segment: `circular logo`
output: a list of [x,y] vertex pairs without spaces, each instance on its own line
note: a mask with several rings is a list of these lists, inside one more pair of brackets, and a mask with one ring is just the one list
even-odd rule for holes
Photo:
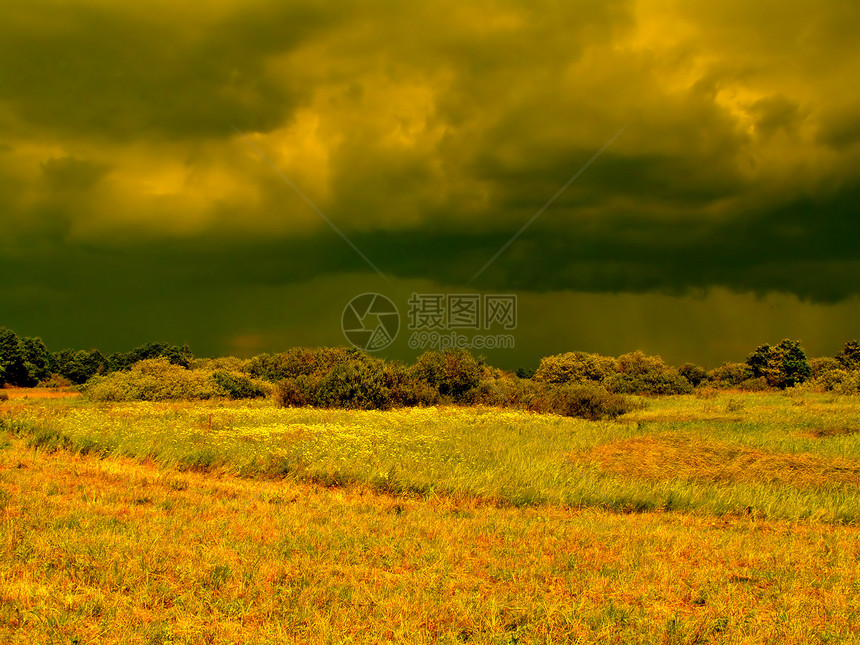
[[368,351],[378,351],[390,345],[394,340],[399,330],[400,322],[399,312],[393,302],[383,295],[376,293],[365,293],[353,298],[345,307],[342,317],[342,329],[346,338],[353,346]]

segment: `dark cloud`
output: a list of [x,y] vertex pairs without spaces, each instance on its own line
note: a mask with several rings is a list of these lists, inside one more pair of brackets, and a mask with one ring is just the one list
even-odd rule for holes
[[116,4],[49,2],[37,0],[33,2],[13,2],[5,7],[0,25],[0,100],[7,101],[28,124],[72,136],[92,136],[126,141],[140,137],[194,138],[204,136],[224,137],[231,119],[248,128],[265,131],[287,119],[303,93],[286,78],[273,79],[264,70],[267,57],[291,51],[325,24],[337,19],[337,14],[326,14],[307,5],[274,3],[227,10],[216,16],[207,15],[203,4],[195,11],[138,12]]
[[[156,329],[217,348],[281,342],[270,297],[303,294],[306,313],[289,323],[298,343],[314,334],[308,285],[324,284],[342,296],[372,270],[231,127],[231,122],[397,284],[447,289],[515,290],[546,302],[571,298],[693,298],[702,293],[788,294],[795,307],[832,308],[859,295],[860,156],[858,8],[849,3],[695,2],[673,5],[651,0],[522,3],[510,1],[399,3],[359,0],[340,3],[218,0],[207,4],[157,2],[147,9],[100,0],[13,0],[0,7],[0,265],[7,288],[0,297],[0,323],[57,325],[66,316],[71,330],[94,329],[117,342]],[[472,284],[468,281],[626,123],[626,131]]]

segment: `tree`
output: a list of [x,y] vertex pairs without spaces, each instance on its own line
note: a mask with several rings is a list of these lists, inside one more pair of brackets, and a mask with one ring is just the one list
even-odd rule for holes
[[104,371],[107,361],[103,354],[97,350],[88,351],[84,350],[76,351],[66,349],[54,354],[56,369],[59,374],[76,384],[82,384],[101,371]]
[[106,365],[107,371],[127,370],[140,361],[162,357],[166,357],[171,364],[177,365],[188,368],[194,358],[190,348],[187,344],[181,347],[162,342],[150,342],[129,352],[120,352],[112,354],[108,357]]
[[767,344],[762,345],[749,355],[746,362],[753,372],[753,378],[765,378],[770,386],[784,389],[806,381],[811,377],[812,370],[804,350],[800,346],[800,341],[795,341],[784,339],[775,348]]
[[484,367],[484,360],[476,358],[468,351],[461,349],[440,352],[428,351],[417,358],[416,362],[410,369],[410,373],[420,380],[425,382],[436,389],[440,395],[458,403],[464,402],[468,393],[479,385]]
[[847,370],[851,371],[856,370],[860,370],[860,343],[856,340],[847,341],[843,349],[835,358]]
[[678,370],[680,375],[685,377],[695,388],[707,378],[707,371],[700,366],[692,363],[685,363]]
[[54,361],[52,355],[41,338],[30,338],[26,337],[20,339],[19,344],[20,352],[24,362],[24,367],[27,373],[27,386],[35,386],[40,382],[48,379],[53,371],[54,367]]
[[0,385],[7,383],[18,386],[26,384],[28,380],[28,374],[21,351],[20,341],[15,332],[4,327],[0,329]]

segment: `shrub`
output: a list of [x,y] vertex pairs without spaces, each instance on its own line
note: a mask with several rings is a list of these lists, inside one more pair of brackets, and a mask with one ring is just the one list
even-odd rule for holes
[[849,371],[853,371],[860,370],[860,343],[854,339],[846,343],[842,351],[836,356],[836,360],[841,364],[843,368]]
[[170,363],[166,357],[139,361],[127,371],[119,371],[106,375],[93,377],[81,389],[85,396],[96,401],[128,401],[139,400],[152,401],[208,399],[225,395],[225,391],[218,387],[207,372],[190,370]]
[[165,342],[150,342],[127,353],[116,353],[109,356],[106,361],[106,371],[126,370],[140,361],[163,357],[167,359],[172,364],[187,368],[191,365],[194,358],[190,348],[186,343],[182,348]]
[[303,382],[307,377],[286,378],[278,384],[275,390],[274,397],[275,403],[281,407],[305,407],[312,405],[313,393],[317,385],[310,387]]
[[510,407],[524,409],[529,409],[524,403],[524,395],[526,390],[534,390],[546,386],[527,379],[502,375],[494,375],[481,379],[479,385],[470,392],[470,404],[500,407]]
[[630,398],[609,392],[600,385],[589,383],[583,385],[571,384],[558,385],[534,380],[528,380],[508,377],[484,379],[474,391],[472,403],[527,410],[538,413],[548,413],[594,420],[601,419],[613,419],[636,408],[637,404]]
[[385,383],[389,390],[390,401],[393,406],[402,406],[411,407],[436,405],[441,399],[438,390],[427,382],[417,378],[408,368],[399,363],[393,362],[385,365],[384,372]]
[[764,377],[770,386],[784,389],[806,381],[812,376],[812,370],[804,351],[800,346],[800,342],[784,339],[775,348],[766,344],[759,347],[749,355],[746,362],[752,371],[754,378]]
[[814,389],[826,391],[838,391],[842,390],[843,386],[850,381],[853,373],[841,368],[821,370],[812,379],[810,383]]
[[200,369],[208,371],[224,371],[236,373],[247,373],[246,367],[249,360],[230,356],[225,357],[205,358],[196,358],[191,361],[188,369]]
[[810,359],[811,375],[812,379],[817,379],[825,375],[826,373],[836,371],[845,371],[846,369],[843,364],[835,358],[824,357]]
[[262,398],[268,396],[271,392],[271,386],[267,387],[261,382],[253,380],[247,376],[239,373],[223,371],[215,371],[210,373],[210,378],[223,395],[233,400],[244,399]]
[[853,370],[847,373],[841,381],[837,383],[833,389],[835,391],[842,394],[856,394],[860,393],[860,370]]
[[71,381],[58,374],[53,374],[39,385],[46,388],[57,388],[62,389],[71,387],[72,385]]
[[617,372],[616,359],[599,355],[580,352],[570,352],[546,357],[541,360],[538,368],[534,375],[535,380],[558,384],[571,383],[602,382],[605,378]]
[[740,385],[744,381],[753,377],[753,373],[749,366],[743,363],[738,363],[728,362],[709,372],[708,377],[709,381],[716,387],[729,388],[734,388]]
[[337,365],[354,360],[355,356],[360,354],[359,350],[341,347],[331,348],[305,348],[301,347],[291,349],[285,352],[273,355],[263,354],[251,358],[247,363],[245,369],[252,377],[273,382],[279,382],[288,378],[295,378],[303,375],[324,374],[329,372]]
[[428,351],[421,355],[409,371],[412,376],[428,384],[438,391],[439,395],[445,399],[457,403],[462,403],[468,400],[469,392],[478,386],[483,372],[483,361],[476,359],[472,354],[465,350],[447,350],[443,352]]
[[88,351],[84,350],[75,351],[66,349],[54,354],[55,371],[77,385],[83,384],[97,374],[107,372],[106,360],[103,354],[97,350]]
[[702,367],[692,363],[684,363],[678,370],[679,374],[688,380],[693,387],[696,387],[706,380],[708,375],[706,370]]
[[363,360],[355,360],[337,365],[333,369],[320,379],[313,403],[324,408],[369,409],[385,410],[392,406],[390,391],[386,383],[385,372],[383,361],[368,356]]
[[541,413],[550,413],[593,420],[604,419],[613,419],[638,407],[633,400],[619,394],[608,392],[604,387],[594,384],[579,385],[573,384],[557,385],[529,382],[522,382],[525,386],[515,407]]
[[749,378],[741,382],[737,385],[737,389],[748,392],[759,392],[769,390],[769,385],[767,381],[763,376],[758,378]]
[[608,376],[604,381],[604,385],[609,392],[628,394],[651,394],[655,395],[672,394],[683,394],[693,392],[693,385],[675,369],[665,364],[660,356],[647,356],[641,350],[620,356],[617,361],[618,373]]

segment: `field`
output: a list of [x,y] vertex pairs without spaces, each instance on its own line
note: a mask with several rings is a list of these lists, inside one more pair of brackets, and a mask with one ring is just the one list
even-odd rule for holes
[[0,641],[14,643],[235,643],[450,642],[789,643],[860,642],[860,398],[787,391],[761,394],[715,393],[646,399],[645,407],[608,423],[491,409],[448,407],[377,412],[277,409],[270,403],[94,404],[74,398],[12,399],[0,405]]

